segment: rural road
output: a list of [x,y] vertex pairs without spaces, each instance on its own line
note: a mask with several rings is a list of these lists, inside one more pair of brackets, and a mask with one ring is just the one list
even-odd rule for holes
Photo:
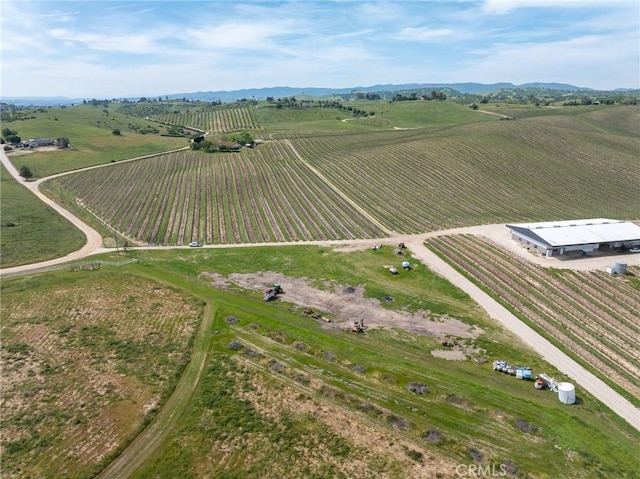
[[60,264],[70,261],[82,259],[90,255],[100,253],[108,250],[102,248],[102,237],[99,233],[65,209],[40,192],[39,187],[40,183],[49,178],[44,178],[33,182],[25,181],[19,176],[19,172],[11,162],[4,151],[0,148],[0,160],[9,173],[15,178],[18,183],[23,185],[39,198],[43,202],[55,210],[63,217],[67,219],[83,233],[87,239],[86,243],[82,248],[63,257],[31,265],[26,265],[2,270],[0,274],[12,271],[28,271],[30,267],[34,269]]
[[[512,252],[544,266],[581,269],[602,269],[614,261],[610,258],[582,258],[578,261],[569,262],[556,258],[535,257],[515,245],[510,239],[508,231],[504,224],[469,227],[409,235],[398,235],[377,239],[226,245],[211,245],[204,248],[217,248],[298,245],[346,246],[363,247],[379,244],[396,245],[402,241],[415,258],[471,296],[479,305],[485,309],[490,317],[499,322],[545,359],[640,432],[640,410],[614,390],[521,321],[514,315],[432,252],[423,243],[430,237],[448,234],[464,233],[487,236]],[[185,403],[184,396],[195,388],[207,354],[195,354],[185,372],[184,377],[155,420],[123,453],[105,472],[110,471],[109,477],[126,477],[147,457],[154,452],[155,448],[166,435],[168,427],[176,424]],[[66,256],[49,261],[0,270],[0,276],[35,271],[44,267],[81,259],[91,255],[113,250],[102,246],[102,236],[82,221],[41,193],[38,187],[40,183],[51,177],[32,182],[24,182],[5,153],[0,151],[0,160],[13,177],[82,231],[87,238],[87,243],[81,249]],[[625,257],[629,265],[640,265],[639,254]],[[168,249],[177,247],[160,247],[136,248],[137,249]],[[198,338],[207,335],[200,327]],[[205,317],[203,324],[209,324]]]

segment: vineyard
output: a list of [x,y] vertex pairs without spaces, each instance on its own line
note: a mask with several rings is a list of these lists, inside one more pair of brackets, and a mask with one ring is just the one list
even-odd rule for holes
[[[511,255],[489,241],[468,235],[440,236],[429,240],[429,245],[452,263],[489,289],[544,335],[567,348],[582,362],[611,383],[623,389],[636,398],[640,398],[640,351],[637,346],[640,335],[640,298],[637,290],[629,282],[602,272],[551,271]],[[640,274],[640,268],[629,268],[632,275]]]
[[2,359],[2,477],[94,477],[96,469],[130,437],[141,429],[157,406],[172,389],[190,353],[190,342],[201,314],[201,307],[186,294],[125,272],[102,269],[69,274],[55,273],[35,279],[29,277],[3,282]]
[[241,130],[250,130],[259,128],[252,108],[244,106],[239,106],[233,104],[226,106],[219,106],[211,108],[204,108],[196,110],[192,109],[184,111],[175,111],[168,113],[156,114],[149,117],[152,119],[167,124],[183,126],[195,128],[206,131],[210,133],[224,133]]
[[[299,153],[341,190],[348,191],[354,201],[369,208],[388,229],[412,233],[477,224],[586,217],[640,218],[640,204],[637,200],[640,173],[637,156],[640,146],[638,137],[608,135],[590,128],[584,130],[564,128],[538,118],[534,121],[486,122],[447,128],[320,136],[312,138],[293,138],[291,142]],[[354,188],[354,181],[366,188]],[[580,122],[567,118],[573,125]]]
[[63,187],[95,215],[128,237],[153,244],[185,244],[191,241],[219,244],[382,237],[389,231],[413,233],[479,224],[589,217],[640,218],[640,204],[637,199],[640,171],[637,167],[638,137],[607,135],[569,117],[552,117],[510,122],[484,122],[454,127],[370,132],[292,132],[288,135],[272,133],[273,139],[255,149],[243,149],[242,153],[207,155],[184,151],[131,164],[115,165],[107,170],[82,172],[59,179]]
[[270,143],[241,154],[200,154],[186,151],[121,165],[107,169],[89,171],[61,178],[61,185],[71,192],[84,207],[125,235],[151,244],[186,244],[194,240],[210,244],[249,243],[330,239],[343,239],[384,236],[384,232],[342,197],[321,181],[282,144]]

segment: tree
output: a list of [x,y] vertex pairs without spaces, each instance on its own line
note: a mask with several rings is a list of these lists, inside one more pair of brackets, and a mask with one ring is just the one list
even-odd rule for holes
[[241,145],[251,144],[255,142],[253,138],[247,131],[235,134],[234,134],[229,137],[229,140],[235,142],[239,143]]
[[19,175],[25,179],[25,181],[27,181],[34,176],[33,175],[33,174],[28,166],[24,165],[20,167],[19,171]]
[[120,130],[116,128],[112,132],[112,134],[116,136],[120,136],[121,134]]
[[18,132],[5,127],[5,128],[2,129],[2,135],[4,138],[8,138],[6,137],[17,135]]

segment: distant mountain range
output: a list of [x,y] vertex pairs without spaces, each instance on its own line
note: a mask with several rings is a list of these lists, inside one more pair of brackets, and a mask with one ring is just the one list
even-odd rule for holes
[[[505,89],[516,89],[537,88],[570,91],[596,91],[592,89],[561,83],[529,83],[518,85],[511,83],[495,83],[491,84],[475,83],[410,83],[408,84],[380,84],[366,87],[336,88],[317,88],[313,87],[303,88],[285,86],[225,91],[214,91],[168,94],[157,96],[163,98],[230,102],[242,99],[265,99],[269,97],[279,98],[297,96],[325,97],[335,95],[343,95],[356,92],[369,93],[392,92],[420,89],[446,89],[453,90],[462,94],[483,94]],[[42,97],[0,97],[0,102],[22,106],[52,106],[76,104],[92,98]],[[130,100],[136,101],[141,97],[126,97]],[[628,89],[619,89],[615,91],[628,91]],[[156,96],[150,96],[147,98],[156,98]]]
[[573,86],[568,84],[552,83],[529,83],[521,85],[515,85],[511,83],[496,83],[492,84],[472,83],[411,83],[407,84],[381,84],[365,87],[360,86],[348,88],[317,88],[311,87],[307,88],[285,87],[287,86],[250,89],[243,89],[231,91],[212,91],[172,94],[168,95],[169,99],[181,99],[228,102],[243,99],[265,99],[269,97],[279,98],[295,96],[305,96],[322,97],[348,94],[356,92],[369,93],[404,91],[418,89],[447,89],[454,90],[462,94],[468,93],[479,94],[505,89],[530,88],[543,88],[572,91],[586,91],[592,89]]

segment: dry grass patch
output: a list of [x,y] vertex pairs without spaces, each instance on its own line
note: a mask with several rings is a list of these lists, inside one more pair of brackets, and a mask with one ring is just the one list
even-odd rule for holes
[[[277,421],[281,419],[283,413],[303,421],[305,417],[311,417],[350,445],[350,451],[345,458],[330,454],[328,450],[318,449],[298,452],[312,461],[333,463],[348,478],[388,477],[433,478],[437,472],[455,470],[455,463],[434,450],[427,450],[423,442],[410,442],[405,436],[397,435],[387,427],[358,412],[340,406],[327,392],[335,389],[316,381],[307,382],[303,390],[293,385],[279,384],[275,388],[272,382],[260,375],[256,374],[252,376],[251,387],[239,389],[238,393],[241,398],[250,402],[255,409],[263,415]],[[383,421],[395,424],[403,419],[391,414]],[[234,358],[243,361],[239,356]]]
[[59,278],[48,285],[45,277],[20,279],[4,282],[2,294],[2,375],[0,383],[3,392],[2,413],[3,477],[41,477],[52,474],[58,477],[89,477],[98,463],[112,453],[143,424],[146,415],[156,407],[184,363],[200,315],[199,306],[180,293],[143,279],[101,272],[91,272],[91,280],[65,282]]

